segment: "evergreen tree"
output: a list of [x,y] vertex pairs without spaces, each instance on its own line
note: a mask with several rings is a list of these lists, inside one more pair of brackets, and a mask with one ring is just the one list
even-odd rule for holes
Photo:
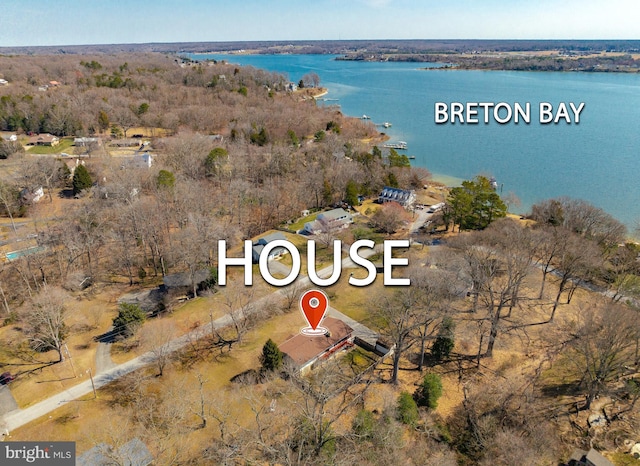
[[431,353],[436,360],[440,361],[449,356],[455,345],[454,336],[455,323],[450,317],[446,317],[441,324],[438,334],[431,348]]
[[493,221],[506,215],[508,209],[500,197],[496,192],[489,179],[483,176],[478,176],[471,180],[464,181],[460,187],[451,188],[445,211],[445,220],[459,225],[460,230],[480,230],[486,228]]
[[423,381],[414,394],[414,398],[418,406],[425,406],[431,409],[435,409],[437,407],[437,403],[442,394],[442,383],[439,375],[431,373],[425,375]]
[[211,150],[207,156],[204,163],[207,176],[215,175],[228,158],[228,152],[225,148],[218,147]]
[[175,176],[172,172],[165,170],[160,170],[157,176],[157,186],[160,188],[165,188],[169,189],[174,187],[175,183]]
[[145,312],[137,304],[120,303],[118,316],[115,317],[113,321],[114,333],[125,338],[132,336],[146,318]]
[[88,171],[84,165],[78,165],[75,170],[72,182],[74,195],[78,194],[82,191],[91,187],[93,183],[90,175]]
[[98,116],[98,125],[101,131],[105,131],[109,128],[110,124],[110,121],[108,115],[105,111],[101,110],[100,109]]
[[264,371],[274,371],[279,369],[282,367],[284,354],[280,350],[274,341],[269,338],[264,345],[262,351],[260,359],[261,364]]
[[345,202],[351,206],[359,205],[358,194],[359,190],[358,185],[354,180],[348,180],[345,190]]

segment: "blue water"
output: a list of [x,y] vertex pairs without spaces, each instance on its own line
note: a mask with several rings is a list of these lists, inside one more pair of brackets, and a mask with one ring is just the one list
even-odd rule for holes
[[[424,71],[425,64],[407,63],[379,63],[336,61],[329,55],[193,55],[195,59],[215,58],[285,73],[294,83],[311,70],[319,75],[322,86],[328,88],[327,104],[338,104],[347,116],[369,115],[374,123],[392,122],[389,129],[379,128],[393,139],[408,142],[407,155],[415,155],[414,165],[426,167],[438,178],[451,183],[480,174],[494,175],[503,194],[514,193],[521,201],[520,207],[510,206],[512,211],[526,213],[536,201],[561,196],[585,199],[610,213],[633,229],[640,219],[640,75],[608,73],[576,73],[436,70]],[[434,102],[486,102],[531,103],[531,124],[501,124],[491,121],[488,125],[435,124],[434,119]],[[538,102],[550,102],[556,107],[561,102],[586,103],[578,124],[541,125],[538,120]]]

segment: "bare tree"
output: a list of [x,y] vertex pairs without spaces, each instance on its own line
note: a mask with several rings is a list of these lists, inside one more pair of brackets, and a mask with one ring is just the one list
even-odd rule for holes
[[[528,229],[523,228],[510,220],[499,221],[492,229],[462,236],[452,242],[452,246],[460,251],[466,262],[474,287],[474,310],[480,299],[487,312],[486,319],[490,325],[487,346],[484,356],[492,357],[495,342],[500,330],[501,322],[507,309],[511,311],[518,299],[521,284],[532,266],[532,260],[535,249],[533,237]],[[483,334],[481,336],[478,354],[481,353]]]
[[374,298],[371,304],[374,317],[380,324],[380,332],[393,346],[393,366],[391,382],[397,385],[399,368],[402,356],[417,342],[417,329],[425,323],[425,311],[424,292],[417,287],[403,287],[403,288],[394,292],[384,291]]
[[54,350],[58,355],[58,363],[64,360],[62,350],[68,331],[65,321],[66,308],[65,303],[67,295],[62,289],[48,286],[43,286],[38,294],[34,296],[23,316],[26,326],[25,330],[29,339],[31,346],[37,351],[45,351]]
[[52,202],[52,189],[64,178],[63,164],[53,157],[42,156],[34,158],[26,158],[24,164],[21,168],[22,176],[27,188],[33,190],[43,187],[46,188],[49,201]]
[[141,343],[142,347],[153,355],[153,361],[158,370],[158,376],[162,376],[164,372],[165,366],[169,363],[171,355],[173,351],[171,343],[176,336],[177,330],[174,323],[168,319],[157,318],[143,327],[141,335]]
[[303,282],[298,280],[285,287],[280,290],[280,294],[284,297],[284,305],[287,310],[291,310],[294,305],[297,304],[303,292],[308,286]]
[[391,234],[397,231],[403,224],[405,222],[409,220],[409,215],[401,205],[395,202],[387,202],[372,216],[372,224],[381,231],[385,233]]
[[585,392],[585,409],[589,409],[591,404],[598,395],[608,390],[613,382],[617,380],[625,371],[626,367],[634,365],[634,353],[640,334],[637,324],[638,316],[636,311],[621,306],[611,305],[600,308],[591,308],[580,312],[578,327],[574,330],[566,329],[570,337],[567,359],[573,367]]
[[567,290],[567,303],[569,303],[574,291],[579,285],[581,280],[587,278],[588,274],[598,266],[602,259],[600,249],[592,241],[568,232],[562,238],[561,247],[557,256],[555,266],[555,272],[559,278],[558,289],[549,320],[549,323],[553,321],[563,293]]

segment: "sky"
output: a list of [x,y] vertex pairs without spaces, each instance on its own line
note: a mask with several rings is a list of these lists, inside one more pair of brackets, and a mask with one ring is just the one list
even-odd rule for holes
[[234,2],[227,0],[43,0],[0,0],[0,46],[71,45],[132,43],[276,40],[417,39],[640,39],[640,28],[637,23],[640,13],[640,2],[636,0],[317,0],[313,1],[253,0]]

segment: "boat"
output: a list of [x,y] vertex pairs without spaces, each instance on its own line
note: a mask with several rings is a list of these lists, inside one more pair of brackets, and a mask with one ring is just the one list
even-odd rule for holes
[[385,122],[381,125],[386,128],[389,128],[393,125],[389,122]]
[[361,118],[361,119],[366,120],[371,118],[365,114],[363,114]]
[[414,155],[410,155],[410,156],[407,157],[412,160],[416,158]]
[[400,150],[406,150],[407,148],[407,143],[403,141],[397,141],[399,142],[391,143],[386,143],[382,146],[385,148]]

